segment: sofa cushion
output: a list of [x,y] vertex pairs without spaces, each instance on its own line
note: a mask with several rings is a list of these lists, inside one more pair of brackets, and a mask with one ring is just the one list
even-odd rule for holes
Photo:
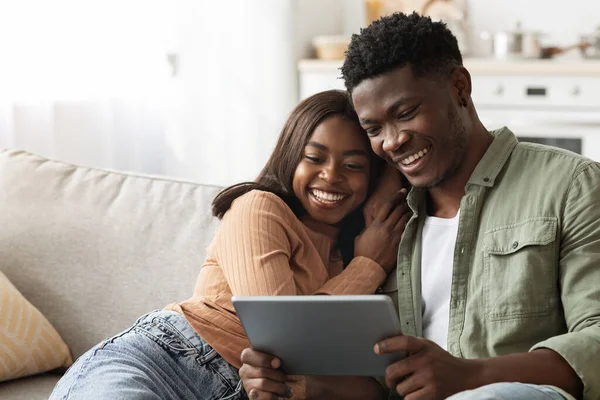
[[48,321],[35,307],[31,305],[0,271],[0,381],[18,378],[52,370],[61,367],[69,367],[73,362],[68,348],[54,328]]
[[75,358],[103,339],[125,329],[144,313],[187,298],[192,294],[195,281],[205,256],[205,250],[213,236],[218,221],[211,216],[210,203],[221,188],[174,180],[89,168],[50,160],[23,151],[3,150],[0,156],[0,268],[25,297],[45,315],[66,342]]
[[61,375],[49,374],[43,374],[1,383],[0,385],[0,399],[7,400],[47,400]]

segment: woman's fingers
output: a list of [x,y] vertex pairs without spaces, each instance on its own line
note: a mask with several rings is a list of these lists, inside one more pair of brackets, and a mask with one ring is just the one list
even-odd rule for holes
[[253,379],[244,379],[243,381],[244,389],[251,399],[253,399],[252,394],[254,392],[257,399],[261,399],[265,398],[268,399],[273,398],[275,399],[291,397],[291,390],[287,384],[266,379],[258,378]]
[[405,188],[404,188],[397,191],[390,199],[386,201],[381,204],[375,218],[377,221],[382,222],[386,221],[391,212],[399,205],[405,201],[407,192]]
[[275,368],[279,368],[281,364],[279,359],[269,354],[257,351],[251,348],[245,348],[241,354],[241,360],[243,364],[248,364],[256,367]]

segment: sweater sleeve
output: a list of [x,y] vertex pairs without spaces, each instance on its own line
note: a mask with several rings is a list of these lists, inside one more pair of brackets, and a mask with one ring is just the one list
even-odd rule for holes
[[373,294],[377,289],[386,279],[386,273],[382,267],[374,261],[368,258],[359,256],[354,258],[339,275],[332,278],[325,283],[322,288],[317,291],[316,294],[337,295],[350,295]]
[[[230,210],[226,213],[219,231],[219,244],[216,250],[216,256],[230,286],[233,295],[265,296],[274,295],[297,295],[298,291],[290,261],[295,250],[293,244],[299,240],[291,225],[291,220],[296,218],[289,207],[277,196],[268,192],[255,191],[238,198]],[[328,280],[314,294],[340,295],[357,294],[372,294],[386,278],[386,273],[380,265],[365,257],[356,257],[340,274]]]
[[216,255],[230,286],[233,295],[259,296],[274,295],[297,295],[297,290],[290,262],[292,247],[288,218],[291,211],[283,201],[273,194],[259,191],[253,191],[237,199],[224,217],[218,234],[220,238]]

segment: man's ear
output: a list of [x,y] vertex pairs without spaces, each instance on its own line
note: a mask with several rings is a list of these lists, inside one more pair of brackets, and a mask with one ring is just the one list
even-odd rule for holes
[[453,72],[451,80],[454,93],[457,97],[458,102],[460,103],[462,99],[469,99],[471,95],[472,88],[471,83],[471,78],[470,74],[467,69],[462,66],[460,66]]

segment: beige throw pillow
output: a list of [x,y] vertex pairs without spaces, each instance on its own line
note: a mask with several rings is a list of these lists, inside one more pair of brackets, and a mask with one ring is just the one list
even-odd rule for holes
[[23,296],[12,284],[5,275],[0,272],[0,382],[52,370],[61,367],[69,367],[72,363],[72,358],[69,349],[57,332],[45,317],[30,303]]

